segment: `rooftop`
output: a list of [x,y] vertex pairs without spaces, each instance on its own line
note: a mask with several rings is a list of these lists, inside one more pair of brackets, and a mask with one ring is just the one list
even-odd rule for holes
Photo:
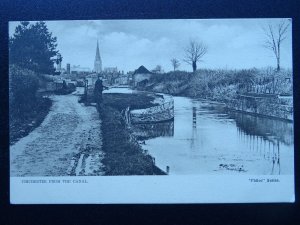
[[142,65],[143,66],[141,66],[136,70],[135,71],[133,74],[133,75],[138,74],[152,74],[152,72],[151,72]]

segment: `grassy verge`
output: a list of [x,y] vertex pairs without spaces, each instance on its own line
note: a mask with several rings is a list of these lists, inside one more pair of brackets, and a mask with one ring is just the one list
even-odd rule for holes
[[129,106],[130,106],[131,109],[140,109],[149,107],[157,105],[158,104],[154,104],[150,101],[152,101],[155,99],[152,95],[148,95],[143,93],[129,94],[112,93],[110,94],[103,94],[103,103],[116,109],[119,111],[121,111]]
[[252,93],[256,92],[260,94],[268,94],[270,93],[291,96],[293,92],[293,83],[292,81],[293,75],[292,71],[283,69],[279,72],[272,68],[259,69],[253,68],[251,69],[242,69],[238,70],[222,69],[202,69],[198,70],[194,73],[190,73],[181,71],[170,72],[156,75],[151,77],[148,83],[143,86],[141,84],[138,89],[141,90],[151,91],[169,94],[177,96],[182,96],[194,98],[201,98],[226,103],[231,103],[232,99],[237,99],[237,93]]
[[26,111],[18,111],[18,112],[12,107],[10,115],[10,119],[9,123],[10,129],[10,145],[11,145],[23,137],[27,135],[33,130],[41,124],[47,115],[49,111],[52,104],[52,102],[49,98],[45,98],[39,97],[36,101],[32,106],[30,110]]
[[129,106],[135,109],[154,105],[149,101],[153,100],[153,97],[139,94],[135,95],[130,94],[103,94],[103,107],[100,113],[102,121],[103,149],[105,153],[105,157],[102,161],[106,168],[105,175],[162,175],[166,174],[154,165],[152,157],[144,152],[142,148],[130,134],[130,130],[126,126],[121,114],[122,110]]

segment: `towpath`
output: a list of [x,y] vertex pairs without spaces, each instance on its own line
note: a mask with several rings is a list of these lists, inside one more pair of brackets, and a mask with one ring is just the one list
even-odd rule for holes
[[57,176],[80,175],[103,175],[103,166],[101,162],[104,155],[101,149],[102,144],[101,127],[101,122],[95,107],[91,106],[86,107],[78,102],[79,95],[83,93],[83,89],[78,88],[75,92],[69,95],[54,95],[49,97],[53,100],[53,104],[49,113],[41,125],[34,130],[27,136],[21,139],[10,147],[10,166],[11,176]]

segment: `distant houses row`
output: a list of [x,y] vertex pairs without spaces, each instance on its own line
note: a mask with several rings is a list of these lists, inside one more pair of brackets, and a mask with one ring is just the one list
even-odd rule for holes
[[134,87],[142,86],[149,82],[151,76],[155,73],[151,72],[143,66],[141,66],[133,72],[130,72],[126,74],[122,73],[115,74],[111,74],[103,73],[102,79],[109,85],[126,85]]
[[65,69],[60,66],[55,74],[55,78],[51,78],[52,80],[48,82],[48,89],[55,89],[59,87],[63,81],[61,80],[67,80],[77,82],[77,86],[84,86],[86,82],[89,86],[94,84],[98,77],[98,76],[103,80],[105,85],[110,86],[115,86],[119,85],[137,87],[146,85],[150,79],[152,75],[160,72],[156,71],[150,71],[142,65],[134,71],[129,72],[125,73],[123,71],[119,71],[117,67],[108,67],[104,68],[101,72],[97,73],[92,71],[87,67],[75,66],[75,65],[71,67],[68,63]]
[[[70,63],[66,64],[66,68],[62,68],[61,66],[57,66],[56,69],[56,75],[66,75],[71,74],[76,75],[85,74],[89,74],[93,72],[89,67],[83,67],[79,65],[73,65],[72,67]],[[118,72],[118,68],[116,67],[105,67],[103,70],[104,73],[116,73]]]
[[111,86],[120,85],[126,85],[136,87],[144,85],[148,82],[151,77],[151,76],[156,73],[151,72],[143,66],[140,66],[139,68],[132,72],[125,73],[117,70],[117,67],[113,67],[105,68],[102,72],[98,73],[93,72],[89,72],[79,67],[76,67],[82,69],[69,74],[63,73],[62,72],[61,76],[56,76],[58,77],[71,80],[74,81],[80,81],[87,82],[88,85],[94,85],[95,81],[97,80],[98,76],[103,80],[105,85]]

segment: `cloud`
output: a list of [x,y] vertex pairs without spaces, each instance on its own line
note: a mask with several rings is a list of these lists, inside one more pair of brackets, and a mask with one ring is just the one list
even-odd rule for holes
[[[63,63],[68,63],[85,66],[92,68],[94,59],[97,39],[99,39],[100,47],[100,51],[104,67],[112,66],[116,66],[121,70],[127,71],[135,69],[141,65],[146,66],[149,70],[159,64],[167,71],[172,69],[170,59],[175,57],[182,60],[184,56],[184,49],[191,39],[202,41],[208,46],[208,51],[199,67],[214,68],[244,68],[274,66],[275,62],[271,53],[261,46],[264,38],[261,27],[269,23],[277,23],[279,19],[229,19],[207,20],[186,20],[104,20],[60,21],[47,21],[47,25],[49,29],[58,40],[58,48],[63,56]],[[292,58],[291,43],[291,30],[289,35],[282,47],[282,65],[285,67],[291,67]],[[180,69],[191,70],[190,66],[181,61]],[[11,36],[17,23],[10,23],[9,32]]]

